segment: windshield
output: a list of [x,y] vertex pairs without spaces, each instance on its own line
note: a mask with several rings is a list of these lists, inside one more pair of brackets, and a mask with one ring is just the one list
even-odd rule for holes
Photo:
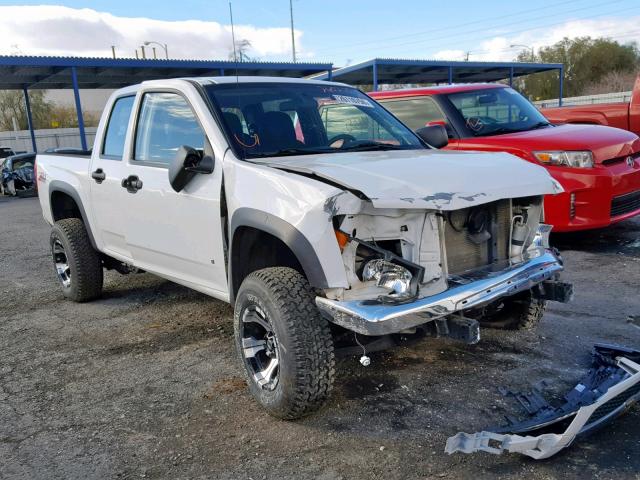
[[471,136],[486,136],[524,131],[549,126],[549,122],[530,102],[513,89],[509,88],[496,88],[450,94],[446,96],[463,118],[464,123]]
[[208,86],[206,90],[215,107],[219,111],[229,143],[241,158],[253,158],[320,153],[333,153],[360,150],[425,149],[415,134],[375,102],[355,88],[331,85],[295,83],[238,83]]

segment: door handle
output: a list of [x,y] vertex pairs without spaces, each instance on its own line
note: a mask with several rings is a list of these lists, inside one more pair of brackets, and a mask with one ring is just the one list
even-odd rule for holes
[[91,173],[91,177],[95,180],[95,182],[99,184],[106,179],[106,175],[102,169],[100,168],[97,169]]
[[142,188],[143,182],[135,175],[131,175],[126,178],[122,179],[121,186],[126,189],[130,193],[135,193]]

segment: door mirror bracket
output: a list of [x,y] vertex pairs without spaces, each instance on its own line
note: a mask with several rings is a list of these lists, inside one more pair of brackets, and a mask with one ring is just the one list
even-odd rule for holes
[[445,147],[448,143],[448,135],[444,125],[436,124],[423,127],[416,130],[415,133],[426,143],[430,146],[434,148],[439,149]]
[[169,165],[168,171],[169,181],[174,191],[178,192],[182,191],[191,180],[198,174],[209,174],[213,173],[215,165],[215,160],[213,156],[204,154],[189,146],[183,145],[178,150],[175,156]]

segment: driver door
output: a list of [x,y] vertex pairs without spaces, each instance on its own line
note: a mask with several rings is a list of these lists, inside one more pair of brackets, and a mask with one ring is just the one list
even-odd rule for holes
[[169,183],[168,166],[180,146],[187,145],[213,156],[209,141],[190,104],[182,95],[174,92],[154,92],[143,93],[139,103],[133,149],[129,159],[126,178],[130,180],[125,192],[129,195],[126,231],[127,244],[136,266],[220,298],[227,297],[227,281],[220,210],[220,196],[222,177],[221,165],[216,166],[212,174],[197,174],[181,192],[175,192]]

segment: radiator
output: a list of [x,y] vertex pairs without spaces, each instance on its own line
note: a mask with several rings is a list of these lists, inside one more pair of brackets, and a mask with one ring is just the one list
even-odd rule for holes
[[[466,226],[458,232],[451,224],[448,218],[445,214],[444,227],[444,237],[446,254],[447,268],[449,274],[456,274],[486,266],[493,261],[504,260],[508,258],[511,220],[511,200],[501,200],[473,208],[488,209],[491,220],[488,230],[492,237],[481,243],[477,243],[472,240]],[[468,214],[471,209],[466,209],[456,215]]]

